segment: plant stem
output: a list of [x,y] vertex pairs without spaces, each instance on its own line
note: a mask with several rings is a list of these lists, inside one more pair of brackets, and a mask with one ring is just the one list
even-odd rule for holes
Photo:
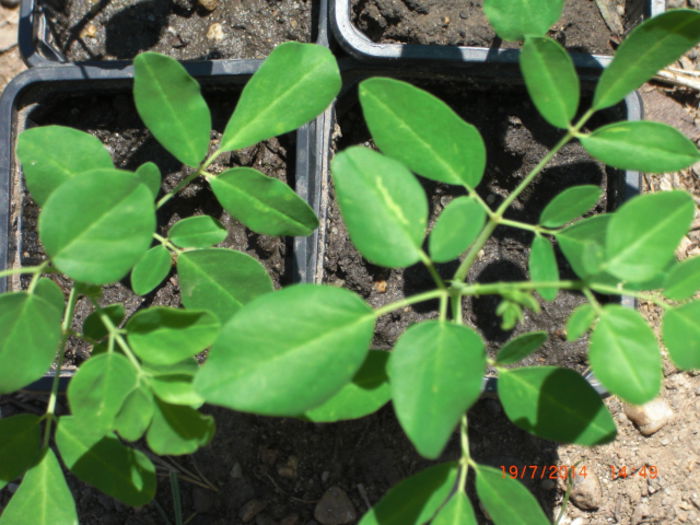
[[526,281],[502,282],[468,285],[458,281],[452,281],[451,288],[456,291],[462,296],[467,295],[473,296],[484,295],[500,294],[505,290],[532,290],[540,288],[555,288],[577,290],[584,289],[585,285],[582,281],[565,280],[563,281]]
[[591,289],[600,293],[619,295],[627,295],[642,300],[654,303],[666,310],[672,308],[673,306],[661,298],[652,293],[628,290],[611,286],[593,283],[589,285]]
[[171,242],[166,238],[156,233],[153,233],[153,237],[164,246],[168,250],[177,254],[184,253],[182,252],[186,251],[178,247]]
[[430,258],[425,252],[421,250],[420,255],[421,260],[429,272],[431,276],[436,284],[440,289],[445,289],[446,286],[443,280],[437,271],[433,262]]
[[28,293],[31,294],[33,293],[38,282],[41,276],[45,269],[49,265],[49,261],[46,261],[39,265],[37,270],[34,274],[27,290]]
[[460,439],[462,455],[462,458],[460,462],[461,466],[459,477],[458,491],[464,492],[466,487],[466,483],[469,465],[471,459],[470,455],[468,433],[468,420],[466,414],[462,416],[460,427]]
[[156,205],[156,209],[160,209],[164,205],[181,190],[189,184],[193,180],[201,174],[203,167],[192,173],[182,180],[171,190],[167,193],[158,201]]
[[113,338],[136,369],[140,376],[142,373],[142,369],[140,363],[131,350],[127,343],[124,339],[120,331],[114,324],[107,314],[103,310],[101,306],[93,299],[92,302],[102,322],[107,329],[109,333],[110,338]]
[[497,219],[491,217],[477,238],[471,246],[465,257],[454,275],[454,281],[464,281],[467,276],[468,272],[477,256],[480,251],[495,229],[498,225]]
[[18,274],[25,274],[38,273],[42,272],[45,267],[46,263],[42,263],[41,265],[34,266],[30,266],[19,268],[13,268],[7,269],[0,271],[0,278]]
[[582,290],[585,296],[597,314],[599,315],[602,313],[603,309],[598,301],[589,287],[584,287]]
[[445,288],[440,290],[434,290],[415,295],[405,299],[377,308],[374,313],[375,317],[379,317],[413,304],[439,298],[443,296],[447,296],[447,292]]
[[77,293],[74,286],[70,292],[61,327],[62,333],[62,338],[56,365],[56,367],[52,382],[50,394],[45,415],[46,420],[42,443],[42,450],[48,446],[51,433],[52,424],[55,418],[55,410],[59,384],[61,367],[65,358],[65,344],[68,338],[77,300]]
[[499,224],[525,230],[532,231],[536,233],[554,235],[558,233],[558,230],[553,230],[536,225],[532,225],[530,224],[503,218],[499,219]]

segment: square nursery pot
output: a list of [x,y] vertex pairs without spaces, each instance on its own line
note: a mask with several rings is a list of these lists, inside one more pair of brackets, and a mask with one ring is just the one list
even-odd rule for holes
[[[406,58],[417,60],[438,60],[452,62],[470,61],[479,62],[517,62],[518,56],[514,43],[504,43],[496,37],[483,14],[482,1],[472,2],[461,0],[423,0],[391,3],[385,0],[329,0],[332,32],[344,50],[354,57],[364,61]],[[566,0],[563,16],[550,33],[572,52],[575,64],[580,68],[598,68],[607,64],[613,51],[608,38],[614,33],[608,26],[617,27],[616,33],[626,33],[646,18],[664,12],[665,0],[621,0],[625,13],[620,19],[615,13],[606,21],[600,13],[595,1]],[[611,9],[615,9],[615,2],[607,2]]]
[[[77,128],[97,136],[108,147],[117,168],[132,169],[149,160],[157,163],[163,175],[163,187],[170,190],[184,175],[183,166],[157,143],[138,117],[132,98],[132,70],[130,66],[120,71],[84,66],[62,66],[53,68],[32,68],[17,76],[7,87],[0,100],[0,269],[32,264],[45,258],[38,239],[37,227],[38,209],[25,190],[19,163],[15,154],[18,135],[26,128],[42,125],[59,124]],[[158,211],[158,231],[162,232],[180,218],[205,213],[218,218],[227,228],[229,235],[220,245],[241,250],[259,260],[268,270],[276,286],[311,279],[307,261],[316,252],[316,237],[279,238],[254,234],[224,212],[207,186],[196,181]],[[298,130],[231,154],[225,154],[221,163],[217,160],[212,166],[216,173],[232,166],[253,165],[261,171],[289,183],[319,214],[319,185],[316,181],[319,140],[316,131],[322,116]],[[212,113],[214,139],[219,137],[233,109],[244,84],[257,69],[261,61],[190,63],[185,67],[199,80]],[[128,316],[142,305],[178,306],[180,298],[170,274],[159,287],[142,298],[131,292],[128,277],[104,288],[104,304],[123,302]],[[69,340],[67,356],[75,365],[84,359],[89,346],[82,342]],[[28,282],[16,276],[0,280],[0,292],[25,288]],[[44,391],[50,389],[53,373],[49,373],[26,389]],[[76,326],[81,326],[91,307],[80,300],[76,309]],[[74,366],[60,370],[62,389],[75,370]],[[67,282],[56,280],[65,290]]]
[[[343,66],[344,88],[334,108],[333,132],[325,134],[330,156],[355,144],[374,147],[357,99],[357,82],[372,76],[385,76],[408,81],[435,94],[446,102],[463,118],[477,127],[484,138],[487,150],[487,169],[477,191],[488,204],[497,205],[560,137],[562,132],[545,122],[535,110],[515,71],[483,64],[477,69],[473,63],[441,69],[437,65],[433,70],[401,67],[395,62],[386,67],[347,61]],[[356,292],[376,307],[435,288],[431,277],[421,264],[404,269],[389,269],[371,265],[354,248],[341,219],[327,168],[330,162],[322,162],[320,219],[318,255],[313,271],[314,281],[346,287]],[[584,301],[581,295],[561,290],[555,300],[542,304],[542,314],[526,313],[525,321],[512,332],[503,332],[495,312],[499,299],[494,296],[464,299],[464,323],[477,329],[484,336],[490,355],[511,336],[533,330],[545,330],[550,335],[547,344],[523,362],[529,365],[549,364],[573,368],[583,374],[602,396],[607,393],[590,374],[586,364],[587,339],[566,343],[563,331],[566,319],[573,308]],[[639,192],[640,173],[613,169],[594,160],[576,143],[566,146],[527,190],[516,201],[506,217],[535,224],[542,209],[554,196],[567,187],[580,184],[599,184],[605,190],[594,212],[611,211]],[[468,277],[476,283],[527,279],[527,262],[532,233],[499,226],[472,268]],[[389,349],[410,324],[437,316],[437,300],[396,311],[378,320],[373,348]],[[464,194],[464,189],[419,178],[430,200],[430,226],[453,197]],[[642,111],[640,96],[635,92],[618,105],[597,115],[591,122],[592,127],[623,119],[640,120]],[[577,278],[557,248],[557,257],[563,279]],[[436,265],[443,278],[450,279],[457,267],[455,262]],[[591,92],[591,78],[583,79],[584,105]],[[484,387],[485,393],[495,392],[495,379],[487,376]],[[622,297],[622,304],[635,308],[634,298]]]
[[228,0],[105,0],[22,0],[18,38],[20,54],[28,66],[48,66],[72,62],[111,67],[121,67],[141,51],[159,51],[179,60],[192,61],[264,59],[277,44],[290,40],[327,45],[327,3],[314,0],[281,0],[271,12],[266,2],[233,2]]

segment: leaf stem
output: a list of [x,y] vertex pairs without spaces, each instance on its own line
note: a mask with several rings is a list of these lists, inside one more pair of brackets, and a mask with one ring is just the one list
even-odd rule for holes
[[30,295],[33,293],[38,282],[41,276],[45,269],[49,265],[49,261],[45,261],[38,266],[36,271],[33,276],[27,291]]
[[0,278],[18,274],[25,274],[38,273],[42,272],[45,267],[46,263],[42,263],[41,265],[7,269],[0,271]]
[[137,371],[139,375],[143,375],[143,371],[141,367],[140,363],[130,348],[122,335],[122,333],[115,325],[99,304],[93,299],[92,301],[102,322],[107,329],[109,333],[110,338],[113,338],[116,343],[120,347]]
[[179,182],[175,187],[164,195],[158,201],[156,205],[156,209],[160,209],[164,205],[181,190],[189,184],[193,180],[200,175],[204,167],[201,167],[196,171],[192,173]]
[[498,225],[498,219],[491,217],[477,238],[472,244],[464,259],[463,259],[454,275],[454,281],[464,281],[467,276],[469,270],[484,245]]
[[461,466],[459,476],[458,491],[465,492],[466,487],[466,483],[469,466],[471,459],[469,447],[468,430],[468,421],[467,416],[465,413],[462,417],[460,425],[460,438],[462,457],[460,462]]
[[585,296],[586,297],[596,313],[599,315],[602,313],[603,309],[601,305],[594,295],[589,287],[583,287],[582,290]]
[[170,240],[154,232],[152,237],[162,244],[168,250],[177,254],[183,253],[185,250],[182,249],[173,244]]
[[503,218],[499,219],[499,224],[506,226],[510,226],[516,228],[530,231],[541,234],[556,235],[559,231],[550,229],[537,225],[533,225],[526,223]]
[[419,251],[421,260],[429,272],[431,276],[436,284],[440,289],[446,289],[446,286],[443,280],[439,274],[433,262],[427,254],[422,250]]
[[374,313],[375,317],[379,317],[400,309],[410,305],[435,299],[445,296],[447,296],[447,289],[441,289],[439,290],[434,290],[415,295],[404,299],[403,300],[394,302],[376,309]]
[[540,288],[555,288],[575,290],[579,290],[584,289],[585,285],[584,281],[565,280],[561,281],[525,281],[503,282],[476,284],[469,285],[459,281],[451,281],[451,289],[457,291],[460,296],[499,295],[504,291],[521,290],[534,290]]
[[673,306],[663,299],[652,293],[627,290],[623,288],[619,288],[612,286],[593,283],[589,285],[591,289],[599,293],[619,295],[627,295],[642,300],[654,303],[666,310],[673,308]]

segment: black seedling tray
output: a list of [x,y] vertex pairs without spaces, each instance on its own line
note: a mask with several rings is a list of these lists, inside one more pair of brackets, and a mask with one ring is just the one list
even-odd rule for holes
[[[496,62],[517,63],[519,53],[517,49],[504,49],[480,47],[414,44],[375,43],[352,22],[350,0],[328,0],[330,4],[330,21],[333,35],[343,49],[353,57],[362,61],[394,61],[400,59],[407,59],[421,61],[441,61],[458,63],[467,62]],[[625,30],[628,31],[645,19],[665,11],[665,0],[626,0]],[[608,64],[612,57],[607,56],[578,53],[571,53],[577,68],[586,68],[597,69]]]
[[[76,93],[89,95],[107,93],[116,97],[131,97],[133,70],[130,66],[117,70],[86,66],[65,65],[49,68],[33,68],[22,73],[9,84],[0,98],[0,269],[5,269],[19,260],[22,242],[12,236],[12,225],[16,226],[17,238],[21,230],[21,203],[12,200],[12,196],[21,193],[21,188],[13,188],[13,180],[20,180],[20,167],[14,153],[18,134],[29,124],[28,118],[43,101],[50,103],[52,97],[68,93],[72,95]],[[318,182],[319,160],[324,157],[318,148],[324,144],[316,131],[325,128],[327,118],[325,114],[295,131],[294,172],[290,174],[298,192],[319,214],[320,186]],[[185,63],[187,70],[207,88],[240,88],[261,65],[259,60]],[[294,282],[310,281],[314,271],[310,268],[316,256],[317,233],[312,236],[295,238],[287,244],[288,279]],[[30,386],[26,390],[47,391],[54,375],[48,374]],[[10,279],[0,279],[0,294],[11,288]],[[61,387],[64,388],[73,371],[63,370]]]
[[[56,40],[52,34],[43,6],[47,0],[22,0],[21,3],[18,36],[18,43],[21,57],[29,67],[47,67],[70,63],[70,60],[65,57],[56,44]],[[326,0],[312,2],[312,41],[322,45],[328,46],[328,5]],[[91,60],[77,62],[87,65],[115,68],[121,68],[130,63],[130,60]],[[189,60],[189,62],[223,62],[236,61],[249,59],[228,58],[208,61],[202,60]],[[191,16],[199,16],[195,14]]]

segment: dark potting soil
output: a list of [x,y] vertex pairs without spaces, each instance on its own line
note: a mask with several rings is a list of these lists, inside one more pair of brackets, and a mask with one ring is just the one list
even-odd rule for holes
[[[522,91],[494,86],[471,88],[463,84],[422,80],[416,84],[444,100],[463,118],[478,128],[487,144],[487,169],[477,191],[493,209],[507,196],[558,140],[562,133],[545,122],[538,114]],[[558,365],[582,371],[586,367],[587,339],[566,343],[564,329],[571,310],[586,301],[580,293],[562,290],[553,302],[541,301],[543,311],[538,314],[526,310],[524,319],[512,332],[500,329],[500,318],[494,313],[501,299],[497,296],[464,299],[464,323],[482,333],[491,356],[512,336],[531,331],[544,330],[550,335],[542,348],[522,362],[528,365]],[[331,196],[325,231],[324,282],[356,291],[374,307],[391,303],[435,288],[433,280],[421,264],[404,269],[389,269],[373,265],[366,261],[352,245],[335,200]],[[560,151],[534,183],[515,201],[505,218],[536,224],[543,207],[557,194],[567,187],[584,184],[598,184],[606,191],[619,174],[590,158],[577,143],[571,143]],[[532,233],[507,227],[499,227],[481,251],[467,277],[470,282],[520,281],[528,279],[528,259]],[[404,308],[379,318],[373,343],[376,348],[390,349],[403,332],[413,323],[437,317],[437,300]],[[339,151],[356,144],[373,147],[354,91],[338,103],[335,147]],[[431,226],[445,206],[455,197],[466,192],[462,189],[420,178],[429,197]],[[562,254],[557,250],[561,278],[576,278]],[[598,117],[590,126],[622,118],[618,108]],[[439,265],[438,270],[444,279],[451,279],[458,265],[453,262]],[[603,212],[615,204],[603,196],[592,213]]]
[[[416,44],[433,44],[459,46],[496,47],[516,47],[516,43],[500,42],[483,14],[482,0],[351,0],[351,16],[353,23],[374,42]],[[552,28],[550,35],[571,51],[576,51],[600,54],[612,54],[621,35],[612,35],[594,0],[566,0],[562,17]],[[612,9],[624,10],[625,0],[615,0],[610,3]]]
[[136,2],[129,0],[39,0],[45,13],[50,34],[55,46],[71,61],[96,60],[131,59],[143,51],[158,51],[181,60],[232,58],[265,58],[277,44],[290,40],[310,43],[316,37],[314,29],[318,6],[311,0],[147,0]]
[[[102,141],[111,154],[116,167],[133,171],[146,161],[156,162],[163,176],[161,195],[170,190],[190,172],[155,140],[138,117],[129,90],[107,94],[83,94],[51,93],[36,105],[30,105],[25,112],[28,126],[57,124],[73,127],[92,134]],[[165,236],[169,228],[178,220],[195,215],[207,214],[218,219],[228,231],[228,237],[217,246],[240,250],[259,260],[268,271],[276,288],[290,281],[290,239],[254,234],[223,210],[205,181],[199,177],[158,211],[158,233]],[[292,185],[295,156],[295,135],[289,134],[242,150],[221,155],[208,169],[214,174],[234,166],[249,166]],[[21,203],[13,211],[15,230],[12,237],[16,244],[10,248],[22,266],[35,265],[45,260],[46,256],[38,238],[37,220],[40,211],[29,195],[16,186]],[[128,275],[119,283],[105,286],[101,305],[120,303],[125,306],[127,318],[138,309],[156,305],[176,307],[181,303],[176,273],[173,269],[161,285],[143,298],[131,292]],[[204,91],[213,120],[212,142],[218,141],[240,93],[240,87]],[[90,346],[78,339],[70,339],[67,346],[67,366],[77,365],[89,356]],[[74,328],[80,332],[83,321],[94,308],[85,297],[77,303]],[[67,294],[72,282],[54,276]]]

